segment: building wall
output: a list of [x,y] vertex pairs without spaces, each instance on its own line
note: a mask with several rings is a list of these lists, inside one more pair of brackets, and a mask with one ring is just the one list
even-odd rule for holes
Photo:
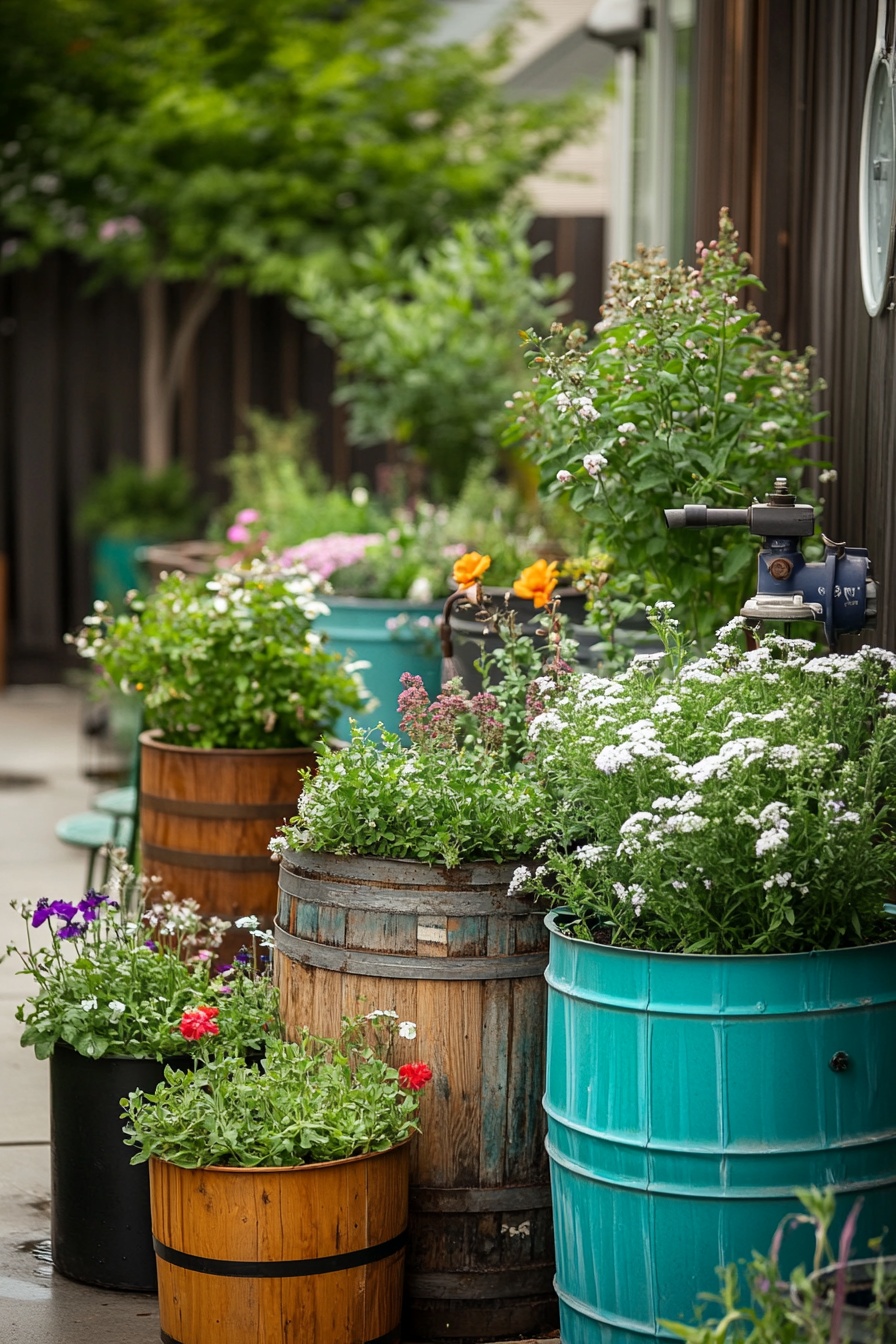
[[767,291],[756,296],[757,305],[791,348],[816,347],[815,369],[828,385],[818,404],[828,414],[823,428],[829,439],[817,452],[834,463],[839,479],[822,490],[826,497],[823,525],[827,535],[868,549],[881,585],[880,617],[873,641],[896,650],[896,323],[892,311],[869,317],[862,298],[858,240],[859,153],[865,88],[875,43],[877,0],[700,0],[698,19],[697,129],[695,210],[698,236],[711,236],[720,205],[728,205]]

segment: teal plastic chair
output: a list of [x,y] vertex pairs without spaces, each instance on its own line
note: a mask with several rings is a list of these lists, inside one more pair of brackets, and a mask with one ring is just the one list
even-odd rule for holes
[[[62,818],[55,827],[55,834],[62,843],[86,850],[88,856],[86,882],[86,889],[93,889],[97,861],[100,851],[106,846],[124,847],[131,851],[134,837],[134,815],[116,815],[109,811],[90,810]],[[109,866],[107,857],[102,871],[101,884],[107,879]]]

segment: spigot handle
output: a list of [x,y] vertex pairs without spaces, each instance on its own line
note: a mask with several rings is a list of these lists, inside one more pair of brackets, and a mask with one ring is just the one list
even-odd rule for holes
[[750,510],[746,508],[714,508],[703,505],[687,505],[682,508],[664,510],[665,523],[670,529],[683,528],[701,528],[709,526],[748,526],[750,519]]

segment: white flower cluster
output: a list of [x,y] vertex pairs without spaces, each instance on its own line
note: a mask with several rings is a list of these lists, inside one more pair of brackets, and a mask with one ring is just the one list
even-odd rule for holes
[[524,865],[520,865],[515,870],[508,887],[508,896],[512,896],[524,888],[530,879],[531,875],[528,868]]
[[758,819],[759,825],[764,828],[756,841],[755,851],[758,858],[765,854],[786,844],[789,839],[791,808],[782,802],[775,801],[767,805],[760,813]]

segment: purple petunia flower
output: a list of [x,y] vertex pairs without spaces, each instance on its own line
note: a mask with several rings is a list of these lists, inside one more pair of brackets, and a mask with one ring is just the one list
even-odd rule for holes
[[86,924],[79,924],[75,922],[71,922],[61,927],[55,931],[55,936],[59,939],[73,939],[85,934],[87,930]]
[[71,921],[79,912],[78,907],[66,901],[58,900],[51,903],[49,907],[50,912],[56,917]]
[[42,897],[37,901],[35,909],[32,916],[31,924],[34,929],[38,928],[52,916],[52,912],[48,898]]
[[243,965],[250,963],[250,956],[248,952],[242,950],[235,954],[234,962]]
[[158,952],[158,945],[154,940],[150,939],[146,939],[143,945],[152,952]]

